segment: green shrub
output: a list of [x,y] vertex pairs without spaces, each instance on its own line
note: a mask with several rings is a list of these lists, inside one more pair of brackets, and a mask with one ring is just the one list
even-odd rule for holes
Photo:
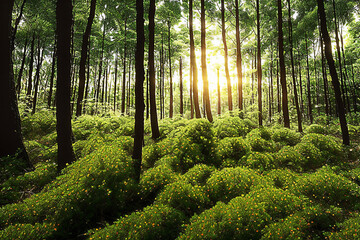
[[264,176],[274,183],[274,184],[276,187],[284,189],[288,189],[290,186],[294,185],[298,177],[298,174],[288,169],[275,169],[265,173]]
[[250,123],[243,120],[238,117],[232,116],[224,116],[226,117],[221,117],[216,119],[214,122],[214,132],[216,137],[220,139],[222,139],[228,137],[237,137],[244,136],[253,128],[251,124],[250,126],[249,124]]
[[307,196],[311,199],[321,202],[325,204],[329,204],[342,207],[354,209],[358,209],[360,205],[358,200],[360,196],[360,187],[348,179],[342,176],[336,174],[328,167],[323,167],[314,173],[310,174],[305,174],[303,177],[299,178],[293,186],[293,191],[298,192]]
[[165,204],[182,211],[184,213],[188,216],[192,216],[195,213],[201,212],[205,209],[210,205],[210,201],[208,196],[205,192],[204,187],[197,185],[193,185],[183,180],[182,180],[166,185],[164,189],[156,198],[155,203],[161,204]]
[[272,139],[276,142],[283,144],[281,145],[286,145],[293,146],[300,142],[301,138],[301,134],[293,130],[286,128],[281,128],[279,129],[273,129]]
[[125,216],[116,221],[113,225],[108,226],[92,233],[89,239],[121,239],[128,240],[132,239],[136,240],[151,239],[174,239],[176,235],[180,232],[181,226],[185,219],[184,215],[179,211],[167,205],[152,205],[145,208],[141,211],[132,213],[131,215]]
[[297,144],[294,148],[294,150],[300,153],[303,157],[303,162],[301,163],[301,167],[305,170],[309,170],[316,169],[324,165],[325,164],[325,160],[322,156],[321,152],[315,145],[311,143],[302,142]]
[[251,153],[246,156],[245,155],[241,161],[241,163],[253,169],[256,169],[261,171],[268,170],[272,169],[276,167],[275,165],[273,156],[271,154],[264,152],[266,153],[254,152],[249,152]]
[[325,126],[317,124],[312,124],[306,128],[305,132],[308,134],[312,133],[321,134],[327,134],[328,132]]
[[0,232],[0,239],[8,239],[35,240],[39,240],[51,238],[53,234],[57,230],[56,225],[52,223],[47,222],[45,223],[37,223],[33,225],[29,224],[18,224],[12,225],[8,227],[1,231]]
[[209,178],[213,171],[214,172],[215,171],[215,167],[204,164],[197,164],[186,172],[182,177],[187,181],[193,185],[202,185],[206,184],[207,179]]
[[59,224],[57,233],[57,238],[65,239],[78,234],[87,227],[94,225],[105,216],[112,217],[127,208],[132,196],[136,195],[137,191],[133,178],[134,176],[131,158],[114,142],[109,145],[105,145],[89,156],[75,162],[63,170],[63,174],[59,176],[56,180],[49,184],[40,192],[18,204],[6,205],[0,209],[0,227],[18,223],[28,223],[33,224],[47,220],[53,223]]
[[164,186],[177,180],[179,176],[171,169],[167,166],[165,165],[161,165],[159,166],[145,171],[141,177],[139,187],[139,193],[143,200],[144,199],[149,199],[150,197],[150,200],[154,199],[156,195],[159,191],[163,189]]
[[353,216],[342,223],[337,224],[337,227],[341,230],[336,232],[334,231],[326,233],[327,238],[331,240],[348,239],[359,239],[360,235],[359,236],[360,222],[360,217],[358,213],[353,215]]
[[47,110],[41,110],[43,111],[39,111],[32,115],[25,116],[22,120],[22,133],[25,139],[30,140],[45,136],[55,131],[56,129],[56,121],[54,112]]
[[284,146],[280,151],[274,154],[274,160],[277,166],[282,167],[284,167],[299,171],[302,170],[302,166],[304,165],[305,160],[304,158],[296,148],[288,146]]
[[0,183],[2,183],[11,177],[15,177],[21,175],[30,170],[27,162],[16,154],[15,156],[0,157]]
[[153,167],[156,161],[157,161],[164,156],[171,153],[172,145],[172,141],[168,139],[165,139],[157,143],[154,143],[143,148],[143,158],[142,163],[143,161],[143,166],[145,169]]
[[302,143],[311,143],[321,151],[321,156],[327,161],[337,163],[342,160],[342,159],[344,155],[343,148],[340,142],[335,138],[331,136],[326,136],[319,134],[313,133],[305,135],[302,139]]
[[39,192],[44,186],[50,182],[56,177],[56,173],[57,169],[55,164],[48,162],[50,163],[40,163],[36,166],[34,171],[27,172],[23,175],[16,177],[10,177],[7,181],[0,185],[0,206],[18,201],[30,196],[35,193]]
[[211,198],[214,202],[219,201],[228,202],[233,198],[248,193],[253,185],[256,185],[262,182],[261,176],[260,176],[253,170],[242,167],[235,168],[225,168],[219,171],[214,171],[208,179],[206,186],[207,186],[209,194]]
[[252,151],[263,152],[271,152],[275,151],[275,144],[273,140],[271,140],[271,133],[269,129],[267,128],[262,127],[253,130],[247,134],[246,139],[250,145],[252,150]]
[[216,148],[216,152],[217,156],[220,160],[222,162],[227,159],[230,159],[235,160],[236,163],[245,155],[250,151],[250,146],[246,143],[242,137],[228,137],[221,140],[220,140]]

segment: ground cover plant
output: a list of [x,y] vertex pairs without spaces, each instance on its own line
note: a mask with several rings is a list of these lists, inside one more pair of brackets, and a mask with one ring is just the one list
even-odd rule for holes
[[[180,117],[162,122],[162,136],[157,142],[150,139],[150,132],[146,132],[141,176],[138,184],[134,179],[134,171],[132,167],[133,123],[129,117],[104,116],[84,116],[74,120],[74,148],[78,159],[57,174],[54,143],[56,136],[53,119],[40,117],[52,115],[41,113],[25,118],[39,129],[25,134],[26,147],[35,166],[33,170],[25,173],[16,170],[21,165],[7,165],[4,161],[3,174],[0,183],[0,239],[358,239],[360,200],[360,185],[359,147],[355,144],[349,147],[343,146],[338,137],[329,135],[324,125],[311,125],[303,134],[277,126],[257,128],[249,121],[233,116],[224,116],[211,123],[203,119],[187,120]],[[241,128],[236,129],[226,122],[237,122]],[[23,128],[30,128],[27,122]]]

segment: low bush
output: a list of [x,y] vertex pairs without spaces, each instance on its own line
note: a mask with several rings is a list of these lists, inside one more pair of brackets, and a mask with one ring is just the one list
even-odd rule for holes
[[274,185],[279,188],[284,189],[289,189],[289,187],[294,185],[299,175],[292,171],[288,169],[275,169],[264,173],[264,176],[269,179],[269,181],[273,182]]
[[285,146],[287,145],[289,146],[293,146],[300,142],[301,138],[301,134],[295,131],[288,128],[280,128],[278,129],[273,129],[272,140],[281,144]]
[[309,170],[316,169],[322,166],[326,163],[325,159],[322,156],[321,152],[315,145],[311,143],[302,142],[297,144],[294,148],[295,151],[300,153],[303,157],[303,162],[301,163],[301,167],[305,170]]
[[114,224],[99,230],[91,231],[89,239],[121,239],[128,240],[132,239],[136,240],[151,239],[174,239],[180,231],[182,225],[185,220],[184,215],[179,211],[167,205],[156,204],[145,208],[141,211],[132,213],[131,215],[125,216],[116,221]]
[[255,152],[249,152],[251,153],[246,156],[245,155],[241,161],[242,164],[253,169],[261,171],[269,170],[275,168],[276,168],[273,156],[272,155],[272,154],[264,152],[265,153]]
[[275,147],[276,147],[274,142],[271,138],[271,131],[267,128],[262,127],[255,129],[248,133],[246,137],[246,141],[250,144],[252,151],[263,152],[271,152],[275,151]]
[[352,214],[354,215],[342,223],[337,224],[337,228],[334,229],[340,228],[340,230],[338,231],[334,231],[326,233],[326,237],[331,240],[346,239],[359,239],[360,235],[359,231],[360,227],[360,216],[357,212],[357,214]]
[[173,148],[173,144],[174,144],[172,140],[166,138],[166,139],[163,140],[157,143],[154,143],[143,148],[143,158],[142,163],[143,161],[143,167],[146,169],[153,167],[156,161],[157,161],[166,155],[170,154],[171,153]]
[[234,160],[235,164],[245,155],[249,152],[250,152],[250,146],[246,143],[242,137],[228,137],[219,141],[218,143],[215,151],[218,158],[220,162],[223,162],[227,160],[227,159]]
[[38,139],[55,131],[56,129],[56,123],[55,116],[54,112],[47,110],[41,110],[43,111],[39,111],[32,115],[28,115],[23,118],[21,123],[22,127],[22,133],[25,139],[29,140]]
[[225,117],[220,117],[215,120],[214,123],[214,132],[216,137],[220,139],[222,139],[228,137],[238,137],[242,136],[243,137],[254,127],[252,122],[246,121],[236,116],[223,116]]
[[301,171],[303,166],[305,162],[305,159],[296,148],[288,146],[284,146],[280,151],[274,154],[274,157],[275,165],[285,168],[289,168],[297,171]]
[[318,124],[311,124],[311,125],[307,127],[305,131],[307,134],[314,133],[318,134],[322,134],[324,135],[328,133],[328,132],[325,126]]
[[8,239],[35,240],[40,240],[52,238],[53,234],[57,231],[57,226],[52,223],[47,222],[43,223],[37,223],[33,225],[31,224],[17,224],[9,226],[0,232],[0,239]]
[[207,180],[215,170],[215,167],[204,164],[197,164],[186,172],[183,176],[182,174],[182,178],[193,185],[205,185]]
[[220,201],[227,202],[233,198],[248,193],[253,185],[259,184],[264,180],[254,170],[241,167],[235,168],[225,168],[221,170],[213,172],[207,181],[206,186],[208,190],[209,194],[211,198],[214,202]]

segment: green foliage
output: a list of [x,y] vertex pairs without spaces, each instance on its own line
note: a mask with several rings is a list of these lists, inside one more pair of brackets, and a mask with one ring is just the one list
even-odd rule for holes
[[214,202],[219,201],[228,202],[233,198],[248,193],[253,185],[261,184],[262,180],[261,177],[253,170],[242,167],[235,168],[225,168],[221,170],[213,172],[207,181],[206,185],[208,189],[209,194],[211,198]]
[[286,145],[293,146],[300,142],[301,138],[301,134],[293,130],[286,128],[280,128],[278,129],[273,129],[273,133],[271,137],[274,141],[280,143],[285,146]]
[[17,204],[7,205],[0,209],[0,226],[2,227],[18,223],[27,223],[34,224],[38,222],[48,221],[58,224],[58,230],[56,233],[59,238],[65,238],[74,234],[78,234],[83,229],[94,224],[105,215],[111,216],[125,210],[129,201],[132,201],[131,196],[136,194],[137,190],[133,178],[133,174],[132,161],[115,141],[112,144],[104,146],[90,155],[73,163],[63,170],[63,174],[50,184],[45,187],[43,191]]
[[35,170],[31,171],[19,176],[10,178],[2,184],[0,186],[0,206],[6,204],[12,203],[23,199],[30,196],[35,193],[39,192],[44,186],[52,181],[56,177],[56,173],[57,169],[55,164],[46,162],[47,163],[40,163],[35,166]]
[[274,154],[274,159],[277,166],[282,167],[286,167],[295,170],[300,171],[302,170],[302,166],[305,162],[304,158],[296,148],[288,146],[285,146],[278,152]]
[[139,193],[142,198],[143,199],[147,199],[151,198],[150,200],[154,198],[159,191],[163,189],[166,185],[175,181],[178,179],[178,174],[175,173],[172,169],[165,165],[161,165],[156,167],[155,167],[148,170],[144,172],[144,173],[141,177],[139,187]]
[[321,134],[312,133],[306,135],[302,138],[302,142],[305,143],[311,143],[321,151],[321,157],[323,157],[326,161],[331,162],[337,163],[341,161],[344,155],[343,148],[340,142],[335,139],[334,137],[321,135]]
[[54,160],[55,162],[57,151],[57,144],[51,146],[47,146],[35,140],[31,140],[29,141],[25,141],[24,144],[31,162],[36,163],[45,161],[50,160]]
[[309,170],[316,169],[320,167],[325,164],[325,159],[322,157],[321,152],[315,145],[311,143],[302,142],[297,144],[294,148],[294,150],[300,153],[303,157],[303,162],[299,165],[305,170]]
[[179,211],[169,206],[160,204],[156,204],[145,208],[141,211],[132,213],[131,215],[125,216],[116,221],[113,225],[108,226],[92,233],[89,239],[122,239],[126,240],[131,239],[141,240],[146,239],[146,240],[157,239],[174,239],[176,235],[180,232],[180,228],[185,219],[184,215]]
[[219,141],[216,148],[216,154],[220,162],[228,161],[229,160],[233,160],[235,164],[233,167],[235,167],[240,159],[249,152],[250,152],[250,146],[246,143],[242,137],[227,137]]
[[348,239],[359,239],[360,219],[360,217],[358,213],[353,215],[353,216],[342,223],[337,224],[341,231],[325,233],[329,240]]
[[18,224],[12,225],[8,227],[1,231],[0,232],[0,239],[11,239],[32,240],[40,240],[50,238],[57,229],[56,225],[52,223],[35,223],[34,225],[30,224]]
[[272,154],[264,152],[265,153],[255,152],[251,152],[248,155],[243,157],[241,161],[241,163],[253,169],[256,169],[262,171],[268,170],[272,169],[276,167],[275,164]]
[[55,131],[56,129],[56,125],[55,116],[54,112],[53,112],[46,110],[41,110],[43,111],[39,111],[32,115],[28,115],[23,118],[22,121],[22,133],[24,137],[25,138],[30,140],[33,139],[47,135]]
[[142,162],[145,169],[153,167],[156,161],[157,161],[166,155],[170,154],[172,151],[173,146],[173,142],[169,139],[165,139],[161,141],[144,147],[143,150],[143,157]]
[[265,173],[265,175],[269,180],[273,182],[276,187],[284,189],[287,189],[294,184],[298,177],[298,175],[292,171],[288,169],[275,169]]
[[173,183],[166,185],[164,189],[156,198],[155,203],[162,204],[166,204],[174,208],[180,210],[188,216],[192,216],[194,213],[198,213],[204,210],[210,205],[210,201],[204,187],[197,185],[193,185],[184,180],[180,180]]
[[182,176],[185,180],[193,185],[205,185],[207,180],[210,176],[215,170],[215,167],[206,165],[207,164],[198,164],[196,165],[190,169],[183,175]]
[[328,167],[323,167],[314,173],[310,174],[306,174],[302,177],[298,178],[296,182],[292,187],[292,191],[298,192],[307,196],[311,199],[318,201],[324,204],[329,204],[346,208],[355,209],[359,209],[360,205],[358,200],[360,196],[360,187],[348,179],[335,173]]
[[28,165],[24,160],[16,155],[14,156],[0,157],[0,183],[2,183],[11,177],[15,177],[22,174],[27,171]]
[[243,137],[253,128],[255,128],[255,125],[249,120],[246,121],[235,116],[226,116],[224,117],[220,117],[214,120],[214,128],[215,136],[220,139],[222,139],[228,137],[238,137],[242,136]]
[[271,140],[271,132],[268,128],[262,127],[255,129],[248,133],[246,137],[246,141],[250,144],[252,151],[263,152],[271,152],[275,151],[275,144],[273,140]]
[[312,133],[321,134],[326,134],[328,133],[326,127],[322,125],[317,124],[313,124],[309,126],[308,126],[305,131],[308,134]]

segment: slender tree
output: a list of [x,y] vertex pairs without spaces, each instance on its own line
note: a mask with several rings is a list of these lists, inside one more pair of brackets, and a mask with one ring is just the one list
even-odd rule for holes
[[183,101],[183,76],[182,71],[183,67],[182,62],[182,57],[180,57],[179,68],[180,82],[179,86],[180,90],[180,113],[182,117],[183,115],[183,104],[184,106]]
[[327,60],[329,68],[333,86],[335,94],[336,104],[338,109],[340,124],[342,132],[343,144],[347,145],[351,144],[350,143],[348,128],[346,119],[345,108],[341,96],[341,92],[340,85],[333,57],[332,52],[331,40],[327,28],[326,17],[324,5],[323,0],[317,0],[318,8],[318,13],[320,17],[321,28],[322,36],[324,42],[325,48],[325,56]]
[[171,51],[171,23],[169,19],[168,21],[168,51],[169,67],[170,87],[169,85],[170,91],[170,102],[169,113],[169,117],[172,118],[173,116],[173,85],[172,72]]
[[0,2],[0,46],[0,57],[1,61],[0,68],[0,111],[2,114],[0,132],[0,154],[1,162],[3,157],[10,156],[16,156],[21,159],[26,163],[27,167],[31,168],[32,166],[23,143],[21,129],[20,120],[14,83],[13,79],[11,55],[11,40],[9,36],[11,36],[11,27],[12,13],[14,2],[14,0],[9,0]]
[[28,42],[28,38],[26,38],[23,52],[23,56],[21,66],[17,77],[17,81],[16,90],[18,95],[20,94],[21,86],[21,82],[24,69],[25,65],[26,57],[26,53]]
[[66,167],[66,165],[74,161],[75,157],[72,146],[71,111],[70,103],[71,71],[71,56],[70,52],[71,44],[72,8],[72,0],[58,0],[56,10],[57,36],[57,59],[58,57],[57,66],[57,80],[56,103],[57,134],[58,152],[57,156],[58,166],[58,171]]
[[237,56],[236,63],[237,70],[238,86],[238,102],[239,110],[242,110],[243,108],[243,88],[242,77],[243,79],[242,72],[242,64],[241,45],[240,39],[239,12],[239,0],[235,0],[235,4],[236,24],[236,58]]
[[282,107],[284,122],[284,126],[288,128],[290,128],[290,123],[288,105],[287,87],[286,82],[286,74],[285,63],[284,54],[283,35],[283,31],[282,26],[283,22],[282,17],[282,0],[278,0],[278,36],[279,52],[280,72],[280,79],[282,90]]
[[81,54],[79,69],[79,81],[78,94],[76,110],[76,116],[80,116],[82,113],[82,103],[84,95],[85,86],[86,74],[86,68],[87,56],[89,44],[89,40],[91,32],[92,25],[95,14],[96,4],[96,0],[91,0],[89,17],[88,18],[87,25],[83,36]]
[[50,86],[49,91],[48,98],[47,102],[49,110],[51,107],[51,105],[53,93],[53,89],[55,73],[56,57],[57,53],[56,52],[56,48],[57,42],[56,44],[56,39],[55,39],[53,52],[52,63],[50,78]]
[[149,73],[150,95],[150,118],[151,122],[152,138],[156,139],[160,137],[160,133],[158,125],[157,111],[156,106],[156,98],[155,94],[156,88],[155,76],[154,55],[155,25],[154,18],[155,20],[155,10],[156,12],[155,0],[150,0],[149,17],[149,57],[148,55],[149,62],[148,64],[149,68]]
[[144,111],[145,107],[144,102],[144,94],[143,90],[144,76],[144,44],[145,40],[144,31],[144,15],[143,0],[136,0],[136,7],[137,15],[136,19],[137,41],[135,59],[136,78],[135,87],[135,129],[134,146],[132,158],[134,159],[135,178],[138,183],[140,179],[141,167],[142,153],[142,149],[144,134]]
[[[124,52],[123,67],[123,71],[122,88],[122,93],[121,110],[121,114],[123,115],[125,114],[125,110],[126,88],[126,68],[127,50],[127,16],[124,21]],[[150,25],[149,26],[150,28]]]
[[311,97],[310,79],[309,59],[308,48],[308,39],[306,33],[305,34],[305,39],[306,47],[305,45],[306,50],[306,54],[307,70],[307,91],[308,109],[308,113],[311,125],[312,124],[313,124],[312,104]]
[[259,0],[256,0],[256,4],[257,20],[257,66],[258,86],[258,101],[259,121],[259,125],[262,126],[262,76],[261,57],[261,44],[260,25]]

